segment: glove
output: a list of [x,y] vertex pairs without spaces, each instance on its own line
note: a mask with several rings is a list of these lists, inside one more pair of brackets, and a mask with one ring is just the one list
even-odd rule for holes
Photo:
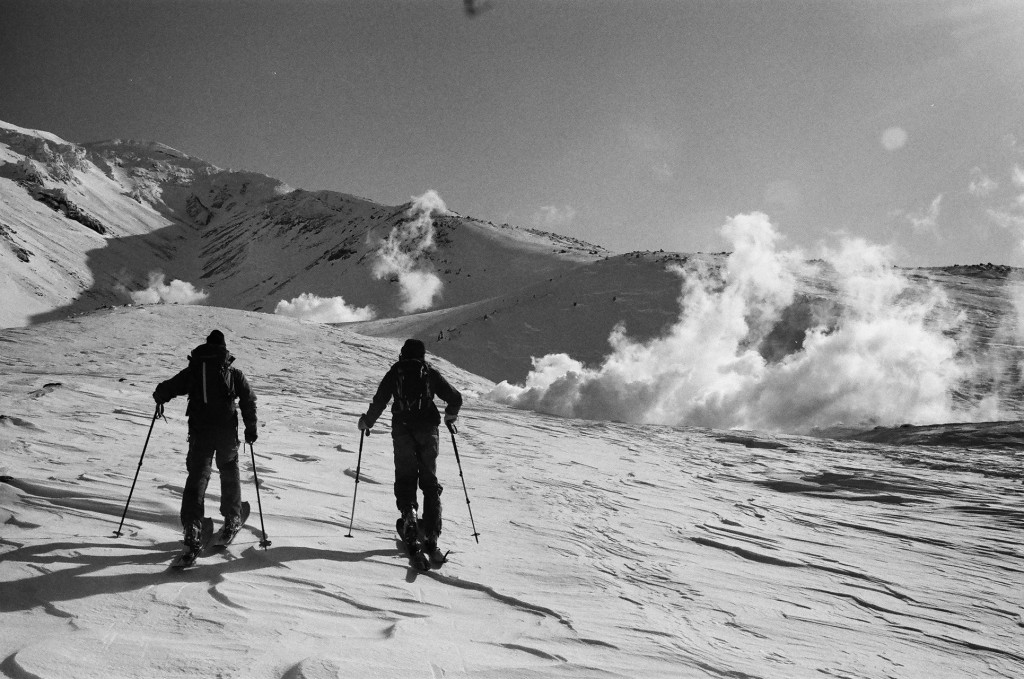
[[452,414],[446,413],[444,416],[444,422],[446,426],[453,426],[456,422],[458,418],[457,414]]
[[155,402],[159,405],[163,405],[166,401],[161,400],[159,396],[157,391],[153,391],[153,398]]
[[258,438],[257,430],[255,425],[245,427],[244,437],[247,444],[251,444],[255,442]]
[[360,431],[367,431],[371,429],[371,425],[366,422],[365,415],[361,415],[358,421],[358,427]]

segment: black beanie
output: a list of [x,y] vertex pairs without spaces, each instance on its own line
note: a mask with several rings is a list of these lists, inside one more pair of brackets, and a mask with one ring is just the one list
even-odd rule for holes
[[415,339],[407,339],[401,349],[400,358],[421,359],[425,358],[425,345],[421,340]]
[[226,346],[225,335],[219,330],[214,330],[207,336],[206,343],[209,345]]

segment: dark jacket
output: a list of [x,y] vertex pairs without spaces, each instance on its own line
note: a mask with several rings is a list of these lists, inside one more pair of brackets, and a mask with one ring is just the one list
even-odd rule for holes
[[[154,398],[159,403],[165,403],[177,396],[189,395],[189,403],[185,413],[189,418],[190,428],[196,426],[211,427],[237,427],[237,410],[235,404],[236,397],[246,428],[255,427],[257,423],[256,398],[242,371],[229,365],[235,360],[226,347],[219,345],[204,344],[195,348],[189,358],[190,366],[184,369],[168,380],[160,383],[154,392]],[[195,395],[201,391],[201,385],[196,384],[196,372],[191,365],[192,361],[213,360],[228,364],[234,396],[230,402],[230,407],[215,420],[203,419],[199,417],[198,409],[192,402]]]
[[[462,405],[462,397],[458,390],[451,386],[443,376],[428,362],[417,359],[402,359],[392,365],[381,381],[364,418],[367,425],[372,427],[383,412],[389,402],[396,394],[399,367],[408,361],[417,361],[425,364],[430,392],[446,402],[445,415],[457,415]],[[425,408],[412,419],[396,411],[396,404],[392,405],[393,425],[400,419],[402,424],[410,426],[438,426],[442,419],[432,398]]]

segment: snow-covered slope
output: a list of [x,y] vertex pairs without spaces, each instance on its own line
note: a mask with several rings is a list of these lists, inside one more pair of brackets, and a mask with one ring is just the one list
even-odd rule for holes
[[[46,133],[26,130],[0,122],[0,266],[0,286],[5,298],[0,310],[0,326],[23,325],[34,317],[48,314],[56,307],[72,303],[92,287],[112,288],[129,267],[177,270],[170,258],[176,237],[162,230],[169,222],[152,207],[125,196],[124,186],[90,161],[87,150]],[[102,257],[109,242],[123,240],[138,243],[126,259]],[[100,260],[89,261],[95,254]]]
[[[981,428],[945,428],[945,447],[921,446],[913,428],[896,430],[904,445],[563,419],[505,408],[480,397],[492,384],[438,359],[438,365],[467,398],[457,442],[480,544],[476,544],[449,438],[442,440],[441,481],[446,486],[444,548],[452,550],[448,565],[425,574],[411,570],[394,537],[391,453],[384,421],[364,443],[354,517],[351,513],[359,444],[355,423],[400,344],[341,328],[213,307],[163,305],[115,309],[0,333],[0,673],[11,678],[224,677],[311,679],[325,677],[630,677],[901,678],[1018,677],[1024,675],[1024,607],[1019,423],[1002,425],[1009,446],[972,447]],[[169,403],[166,422],[157,420],[144,458],[139,458],[153,417],[152,387],[182,367],[187,354],[212,328],[220,328],[259,395],[260,438],[243,465],[243,494],[255,511],[234,545],[183,574],[166,570],[181,545],[177,514],[185,471],[184,402]],[[122,538],[113,538],[136,470],[139,477]],[[273,545],[263,551],[254,474],[258,472],[264,525]],[[217,482],[207,496],[208,511],[216,516]]]
[[646,340],[660,335],[678,318],[681,279],[667,268],[688,258],[675,255],[639,252],[607,257],[542,277],[493,297],[452,308],[354,324],[352,328],[366,335],[388,337],[421,336],[435,353],[449,358],[468,370],[495,380],[523,381],[531,366],[531,358],[562,352],[593,365],[609,352],[608,336],[619,322],[635,337]]
[[[372,306],[381,317],[403,315],[398,273],[389,273],[381,278],[373,274],[384,239],[414,219],[412,203],[391,208],[341,193],[296,191],[264,205],[260,210],[242,213],[203,235],[204,272],[200,282],[210,281],[211,303],[272,312],[281,300],[289,301],[305,293],[327,298],[339,296],[354,307]],[[526,230],[498,226],[448,213],[430,213],[428,220],[433,247],[417,251],[417,243],[410,243],[410,270],[425,271],[440,280],[440,294],[431,307],[448,307],[486,299],[569,270],[604,253],[597,247],[580,243],[562,244],[554,234],[538,235]]]
[[[9,327],[61,317],[131,300],[128,293],[146,288],[158,272],[169,282],[176,279],[204,294],[206,303],[272,312],[282,300],[287,302],[305,294],[372,308],[378,317],[404,314],[404,274],[415,273],[438,287],[426,307],[454,306],[481,300],[564,272],[607,253],[598,247],[563,236],[470,219],[439,205],[420,214],[413,202],[391,208],[343,193],[295,191],[275,179],[251,172],[224,170],[159,143],[124,140],[75,144],[48,134],[0,122],[0,235],[6,244],[0,250],[8,298],[0,323]],[[387,242],[402,256],[399,268],[381,268]],[[422,219],[422,232],[408,230]]]

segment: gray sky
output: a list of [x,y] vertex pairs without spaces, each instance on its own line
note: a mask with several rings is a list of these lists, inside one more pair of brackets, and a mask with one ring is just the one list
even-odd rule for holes
[[814,249],[845,235],[894,246],[899,264],[1024,263],[1024,2],[706,1],[492,0],[488,10],[470,18],[459,0],[392,2],[214,0],[183,2],[152,0],[69,2],[0,0],[0,119],[81,142],[119,137],[159,141],[220,166],[264,172],[298,188],[339,190],[386,203],[400,203],[434,188],[453,211],[499,223],[534,226],[588,240],[615,250],[717,251],[727,247],[718,232],[726,217],[755,210],[766,211],[785,238],[783,247]]

